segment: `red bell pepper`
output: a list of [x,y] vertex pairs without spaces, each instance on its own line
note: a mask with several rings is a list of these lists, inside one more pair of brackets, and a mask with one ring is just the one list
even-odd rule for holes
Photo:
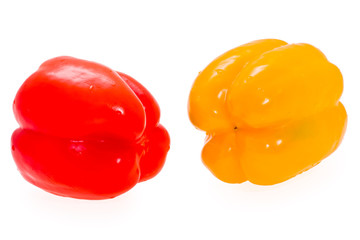
[[12,154],[20,172],[27,181],[47,191],[57,195],[83,199],[103,199],[112,198],[129,190],[138,182],[147,180],[155,176],[163,167],[170,144],[169,136],[165,128],[159,123],[160,115],[160,110],[156,101],[146,88],[128,75],[113,70],[100,64],[70,57],[58,57],[44,62],[37,71],[26,80],[19,90],[15,98],[13,106],[15,116],[20,126],[12,135]]

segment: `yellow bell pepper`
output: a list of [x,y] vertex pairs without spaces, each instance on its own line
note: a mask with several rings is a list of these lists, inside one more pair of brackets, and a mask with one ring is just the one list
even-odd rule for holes
[[330,63],[322,52],[309,44],[288,44],[284,41],[273,39],[267,39],[251,42],[228,51],[214,60],[199,74],[194,83],[189,96],[188,109],[190,120],[197,128],[207,132],[206,142],[202,152],[202,159],[204,163],[215,176],[224,182],[233,183],[240,183],[246,181],[261,185],[271,185],[285,181],[313,167],[333,152],[339,145],[344,135],[347,122],[347,116],[344,106],[339,102],[343,89],[343,81],[341,72],[334,64]]

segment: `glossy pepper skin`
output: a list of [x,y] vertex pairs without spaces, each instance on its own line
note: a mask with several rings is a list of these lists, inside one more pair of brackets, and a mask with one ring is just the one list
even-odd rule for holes
[[160,110],[156,101],[146,88],[134,79],[126,74],[114,71],[100,64],[70,57],[58,57],[44,62],[35,73],[30,76],[23,84],[18,91],[14,101],[13,108],[16,119],[20,126],[12,135],[12,153],[16,164],[20,172],[27,181],[51,193],[62,196],[84,199],[104,199],[116,197],[132,188],[136,183],[147,180],[155,176],[163,167],[170,144],[170,140],[167,130],[159,123],[160,115]]
[[194,83],[189,96],[188,109],[190,120],[197,128],[207,132],[206,142],[202,152],[202,161],[217,178],[227,183],[240,183],[246,181],[261,185],[270,185],[279,183],[289,179],[313,167],[333,152],[339,145],[344,135],[347,122],[347,115],[344,107],[339,100],[343,90],[343,81],[342,76],[338,68],[327,60],[323,53],[316,48],[308,44],[288,44],[284,41],[273,39],[267,39],[251,42],[228,51],[214,60],[199,74]]

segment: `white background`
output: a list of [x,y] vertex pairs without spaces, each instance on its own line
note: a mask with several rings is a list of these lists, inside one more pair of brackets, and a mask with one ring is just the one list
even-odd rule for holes
[[[266,1],[122,1],[12,1],[0,0],[0,115],[0,239],[252,239],[360,239],[360,173],[360,158],[359,151],[360,119],[359,68],[360,41],[359,32],[360,18],[358,1],[315,1],[278,1],[274,0]],[[349,122],[344,141],[338,150],[316,167],[287,182],[268,187],[263,187],[246,183],[238,185],[225,184],[211,175],[201,162],[200,156],[205,134],[196,130],[190,123],[187,116],[187,98],[193,81],[200,70],[221,53],[244,43],[261,38],[278,38],[291,43],[300,42],[310,43],[319,48],[340,68],[344,76],[345,88],[342,100],[348,112]],[[161,121],[170,133],[172,143],[165,167],[157,177],[147,182],[139,184],[128,192],[112,200],[90,201],[58,197],[45,192],[29,184],[20,176],[12,159],[10,149],[10,135],[17,125],[12,112],[12,102],[17,90],[25,79],[45,60],[61,55],[68,55],[98,62],[131,75],[146,86],[158,100],[162,111]]]

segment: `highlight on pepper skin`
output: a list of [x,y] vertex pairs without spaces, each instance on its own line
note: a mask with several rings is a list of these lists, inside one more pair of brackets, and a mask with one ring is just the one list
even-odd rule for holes
[[114,71],[107,67],[97,63],[69,57],[57,57],[44,62],[35,73],[30,76],[23,84],[18,91],[14,101],[13,108],[16,119],[20,126],[11,136],[12,154],[19,171],[27,181],[44,190],[57,195],[68,197],[84,199],[104,199],[113,198],[129,190],[139,182],[148,180],[158,174],[164,165],[167,153],[170,147],[170,140],[168,132],[159,122],[160,116],[160,107],[148,90],[133,78],[123,73]]
[[233,49],[223,54],[210,63],[197,77],[191,89],[188,104],[189,117],[193,125],[207,134],[205,145],[202,151],[202,160],[209,170],[219,179],[228,183],[241,183],[247,181],[260,185],[271,185],[285,181],[309,169],[334,152],[339,145],[345,133],[347,121],[347,115],[344,107],[339,100],[343,90],[343,81],[341,72],[334,64],[330,63],[320,50],[308,44],[289,44],[283,41],[274,39],[265,39],[251,42]]

